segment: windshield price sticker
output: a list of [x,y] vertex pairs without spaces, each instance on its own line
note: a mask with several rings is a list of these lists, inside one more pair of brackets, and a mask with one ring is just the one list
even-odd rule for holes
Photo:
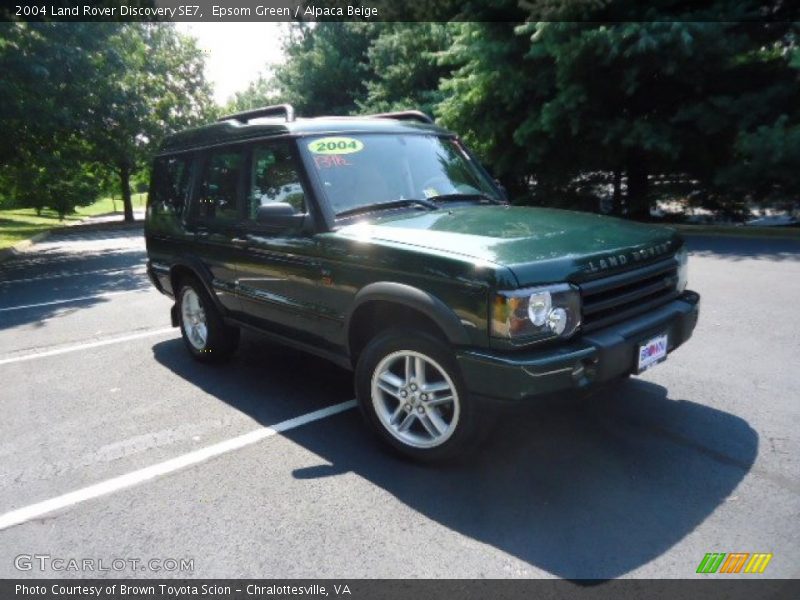
[[308,144],[308,148],[312,153],[326,155],[347,154],[359,152],[364,148],[364,144],[358,139],[347,137],[325,137],[313,141]]

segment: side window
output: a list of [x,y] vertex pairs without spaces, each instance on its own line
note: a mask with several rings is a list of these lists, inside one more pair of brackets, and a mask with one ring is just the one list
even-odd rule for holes
[[152,177],[152,182],[150,202],[153,211],[157,213],[171,213],[177,215],[181,214],[185,205],[190,178],[190,168],[191,162],[188,156],[182,157],[162,157],[155,160]]
[[294,208],[296,214],[302,214],[306,213],[305,194],[301,182],[299,166],[288,145],[284,144],[278,145],[258,145],[253,148],[252,157],[252,169],[249,186],[248,197],[248,212],[251,219],[255,218],[259,207],[271,203],[288,203]]
[[198,217],[203,220],[226,221],[235,221],[239,219],[238,202],[238,189],[243,166],[243,154],[239,151],[232,151],[228,150],[214,152],[207,158],[203,171],[198,197]]

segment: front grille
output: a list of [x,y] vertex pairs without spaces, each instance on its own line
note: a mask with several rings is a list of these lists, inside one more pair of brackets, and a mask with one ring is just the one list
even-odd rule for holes
[[678,296],[677,285],[678,281],[676,260],[670,258],[644,267],[580,284],[582,303],[582,331],[592,331],[640,314],[666,303]]

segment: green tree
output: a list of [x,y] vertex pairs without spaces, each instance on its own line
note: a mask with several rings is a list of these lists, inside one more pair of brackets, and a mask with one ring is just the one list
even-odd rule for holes
[[[598,3],[555,4],[551,2],[533,2],[530,16],[560,19],[570,15],[584,21],[531,21],[524,24],[466,23],[445,57],[457,66],[452,78],[442,84],[447,96],[440,109],[446,123],[466,132],[501,175],[512,178],[512,184],[532,187],[538,199],[563,198],[596,173],[611,174],[618,202],[625,200],[626,213],[636,218],[648,218],[654,178],[684,180],[710,197],[729,200],[734,193],[732,170],[741,160],[759,164],[753,153],[767,149],[764,137],[772,136],[789,155],[794,151],[792,129],[798,117],[798,80],[790,64],[797,33],[790,23],[710,21],[715,3],[698,3],[678,21],[667,21],[669,4],[636,12],[636,18],[650,18],[654,21],[624,22],[623,15],[633,15],[631,4],[622,2],[598,8]],[[791,179],[791,160],[783,159],[784,185]],[[753,4],[744,2],[742,18],[752,15]],[[597,23],[601,16],[614,22]]]
[[[56,23],[0,23],[0,68],[4,75],[0,80],[0,114],[9,143],[0,146],[0,163],[5,198],[12,197],[14,202],[38,207],[54,206],[62,215],[94,200],[109,172],[117,178],[127,221],[133,218],[129,178],[144,167],[160,139],[171,131],[191,125],[213,116],[210,88],[203,76],[203,56],[192,39],[183,37],[169,24]],[[32,181],[37,181],[37,189],[32,189]]]
[[170,25],[128,23],[120,26],[109,38],[103,53],[98,55],[95,70],[98,85],[86,100],[98,118],[93,120],[89,137],[92,141],[95,160],[114,172],[118,178],[126,222],[133,219],[130,182],[133,175],[146,164],[161,139],[168,133],[210,120],[216,113],[211,98],[211,88],[204,77],[204,57],[192,38],[181,35]]
[[717,176],[719,181],[742,193],[747,193],[758,199],[774,197],[786,199],[795,199],[798,191],[798,180],[800,176],[800,123],[783,113],[774,123],[759,126],[753,130],[742,132],[738,136],[734,147],[736,159],[735,163],[720,171]]
[[273,80],[269,73],[266,75],[261,75],[255,80],[249,83],[247,89],[235,93],[233,97],[226,105],[222,112],[226,114],[248,110],[264,106],[277,104],[281,102],[280,98],[277,91],[273,85]]
[[[286,62],[236,96],[232,108],[240,109],[287,101],[305,115],[349,114],[419,107],[462,134],[518,201],[596,209],[597,194],[611,195],[616,213],[648,219],[652,202],[662,196],[679,194],[732,214],[739,211],[744,200],[795,196],[800,188],[800,57],[795,9],[785,2],[702,0],[691,3],[667,0],[642,4],[633,0],[532,0],[523,4],[515,0],[464,0],[456,6],[474,22],[424,23],[328,23],[292,25],[285,42]],[[420,1],[403,9],[433,10]]]
[[89,114],[81,109],[88,92],[93,86],[93,55],[101,51],[111,31],[109,27],[69,23],[1,23],[0,32],[0,117],[7,143],[0,145],[0,170],[4,201],[20,206],[31,206],[40,211],[47,206],[55,208],[62,217],[76,206],[91,203],[97,197],[91,187],[96,175],[92,162],[92,150],[85,133],[90,127]]
[[552,86],[548,81],[553,70],[545,69],[530,70],[525,55],[530,45],[526,40],[514,33],[517,23],[499,22],[466,22],[458,25],[452,45],[439,59],[452,70],[452,75],[441,83],[443,99],[435,111],[441,118],[443,124],[461,133],[467,142],[503,181],[512,198],[522,198],[528,194],[531,175],[536,164],[530,148],[522,148],[514,142],[514,135],[519,125],[529,112],[542,103]]
[[[797,85],[780,53],[764,51],[764,44],[781,46],[787,31],[761,24],[688,21],[684,22],[620,23],[604,26],[552,23],[526,26],[519,31],[532,34],[532,52],[558,57],[555,63],[556,90],[552,97],[522,124],[516,140],[549,149],[565,141],[593,154],[579,156],[576,165],[580,170],[609,169],[627,174],[627,213],[640,219],[649,217],[651,176],[685,174],[689,180],[709,193],[724,194],[720,172],[735,161],[735,142],[740,133],[775,119],[797,99]],[[558,125],[568,123],[568,131]]]
[[365,112],[383,112],[405,109],[418,109],[432,115],[444,97],[439,83],[451,74],[451,67],[440,60],[440,54],[451,45],[458,26],[450,23],[388,23],[373,40],[367,51],[368,66],[370,74],[366,82],[366,97],[363,101],[357,100],[360,109]]
[[305,23],[292,23],[284,41],[285,62],[275,67],[269,66],[267,74],[250,83],[248,88],[236,94],[225,110],[234,111],[283,102],[291,103],[301,115],[336,115],[386,111],[404,108],[419,108],[431,113],[441,99],[439,84],[441,78],[449,74],[449,68],[440,64],[438,54],[450,44],[454,26],[440,23],[371,23],[321,22],[312,27]]
[[367,57],[368,49],[380,30],[380,24],[353,22],[321,22],[312,27],[305,23],[293,24],[285,41],[284,49],[286,62],[275,68],[273,82],[276,92],[274,99],[292,104],[300,114],[312,116],[352,114],[358,111],[358,103],[366,98],[370,72]]

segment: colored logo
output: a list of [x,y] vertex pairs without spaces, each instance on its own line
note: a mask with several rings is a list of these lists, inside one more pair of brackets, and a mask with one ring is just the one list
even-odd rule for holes
[[773,556],[773,553],[707,553],[698,566],[696,572],[703,574],[711,574],[716,573],[727,574],[750,573],[763,573]]

